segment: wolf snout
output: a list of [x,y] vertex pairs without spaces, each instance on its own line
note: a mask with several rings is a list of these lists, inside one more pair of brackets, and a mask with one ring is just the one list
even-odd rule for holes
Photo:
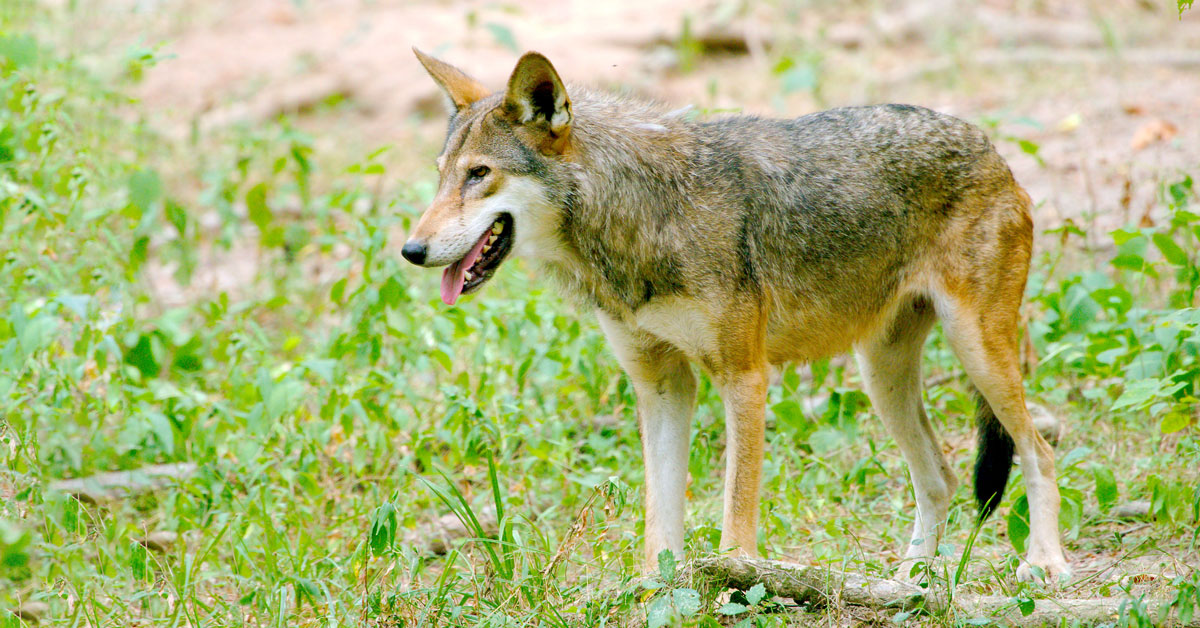
[[425,244],[410,240],[406,242],[401,251],[401,255],[410,262],[416,265],[424,265],[427,256],[428,246]]

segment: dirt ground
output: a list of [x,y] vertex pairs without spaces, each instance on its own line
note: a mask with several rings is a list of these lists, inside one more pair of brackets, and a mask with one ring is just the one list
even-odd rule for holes
[[[410,51],[414,45],[460,66],[499,90],[520,52],[533,49],[548,55],[567,82],[618,89],[678,106],[794,117],[832,106],[895,102],[923,105],[994,126],[998,147],[1038,206],[1035,222],[1042,231],[1071,220],[1088,233],[1087,247],[1103,252],[1111,247],[1110,229],[1157,219],[1152,210],[1163,181],[1180,178],[1200,163],[1200,10],[1178,17],[1173,3],[1144,0],[860,0],[852,2],[766,0],[563,1],[313,0],[111,0],[77,5],[73,40],[83,49],[99,46],[153,50],[159,59],[136,88],[141,111],[157,129],[176,137],[284,116],[316,137],[318,153],[351,163],[386,144],[387,186],[431,182],[446,120],[442,97]],[[204,263],[197,283],[230,290],[229,277],[254,278],[245,261],[224,251]],[[173,302],[186,291],[170,282],[170,269],[159,269],[153,282]]]
[[[1172,3],[1126,0],[1071,2],[1056,0],[922,0],[918,2],[824,2],[682,1],[453,2],[422,0],[177,0],[141,1],[126,6],[130,16],[121,37],[155,46],[166,59],[150,70],[137,92],[164,129],[210,128],[291,113],[324,144],[366,151],[386,143],[394,145],[392,170],[401,179],[427,179],[445,124],[439,95],[409,50],[415,45],[457,64],[489,84],[501,87],[519,52],[533,48],[548,55],[567,81],[621,89],[674,104],[792,117],[831,106],[887,102],[921,104],[973,120],[994,119],[1003,138],[998,145],[1039,206],[1039,227],[1051,229],[1067,218],[1095,227],[1099,246],[1107,229],[1143,219],[1158,192],[1158,183],[1200,163],[1200,15],[1192,11],[1179,20]],[[1037,144],[1037,157],[1025,152],[1017,139]],[[114,2],[100,11],[115,16]]]

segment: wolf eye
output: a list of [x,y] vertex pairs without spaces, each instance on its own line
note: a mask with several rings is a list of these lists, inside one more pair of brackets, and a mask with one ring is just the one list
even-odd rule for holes
[[490,171],[489,167],[481,165],[471,168],[468,172],[468,180],[478,180],[484,178]]

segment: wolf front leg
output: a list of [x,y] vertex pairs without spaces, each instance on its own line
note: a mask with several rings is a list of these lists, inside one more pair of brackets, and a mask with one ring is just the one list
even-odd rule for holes
[[678,559],[683,557],[685,496],[691,423],[695,402],[696,380],[688,361],[682,353],[665,343],[598,312],[598,318],[619,362],[634,386],[645,468],[645,572],[656,572],[658,555],[664,549],[671,550]]

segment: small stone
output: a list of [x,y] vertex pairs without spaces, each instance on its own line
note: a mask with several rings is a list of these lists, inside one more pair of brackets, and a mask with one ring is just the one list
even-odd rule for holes
[[176,542],[178,538],[177,533],[170,531],[156,531],[137,541],[151,551],[163,553],[167,552]]
[[29,601],[18,606],[15,612],[16,616],[23,620],[36,623],[41,621],[41,619],[47,615],[49,611],[49,606],[47,603],[38,601]]

